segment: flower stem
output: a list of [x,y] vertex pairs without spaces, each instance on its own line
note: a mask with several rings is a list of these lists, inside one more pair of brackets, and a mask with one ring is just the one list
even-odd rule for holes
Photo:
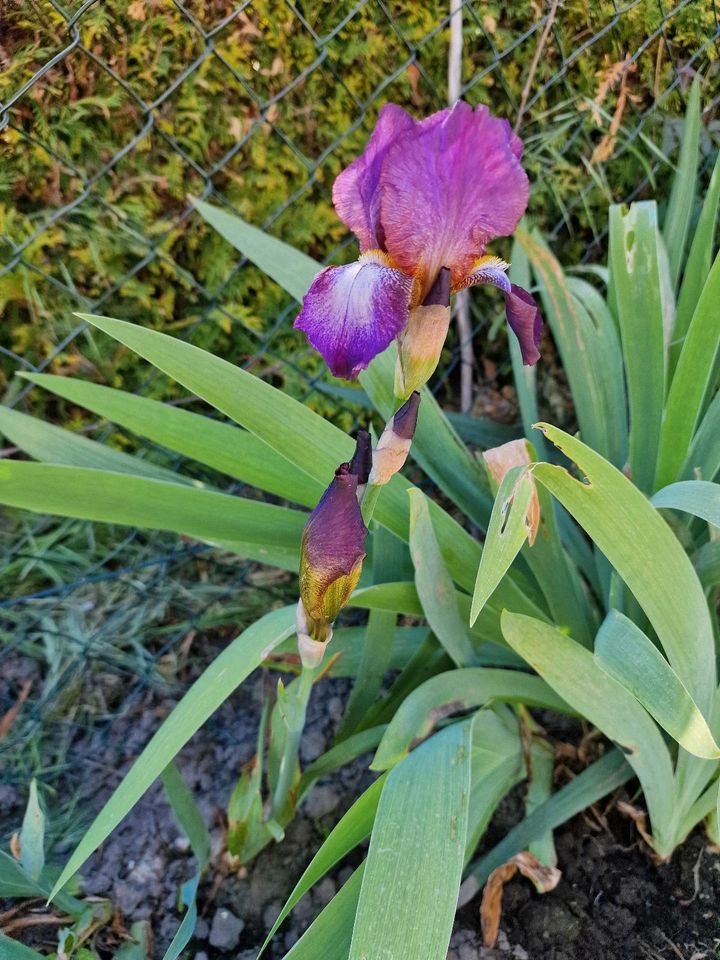
[[293,695],[286,704],[286,720],[287,730],[280,762],[277,782],[273,795],[271,809],[271,818],[283,823],[290,806],[290,795],[294,785],[299,756],[300,741],[304,729],[307,709],[316,670],[303,665],[298,680],[289,689]]

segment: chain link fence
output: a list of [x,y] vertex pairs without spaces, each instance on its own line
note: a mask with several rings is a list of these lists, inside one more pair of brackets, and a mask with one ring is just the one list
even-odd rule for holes
[[[0,301],[5,315],[0,334],[0,380],[6,402],[211,481],[215,478],[49,397],[12,374],[24,370],[74,374],[174,402],[188,402],[164,380],[86,328],[73,312],[105,313],[154,326],[211,350],[273,381],[349,430],[363,411],[353,396],[331,384],[317,358],[291,327],[296,305],[203,224],[187,197],[195,194],[223,206],[329,263],[353,257],[352,241],[331,210],[332,179],[362,146],[384,101],[393,100],[419,115],[446,105],[450,2],[336,2],[116,0],[0,2]],[[685,92],[696,73],[704,75],[706,150],[717,135],[719,15],[715,0],[568,0],[501,2],[451,0],[463,23],[460,95],[517,123],[534,187],[529,212],[562,257],[582,264],[602,251],[608,203],[653,195],[662,200],[680,135]],[[2,520],[3,590],[0,606],[0,761],[19,784],[40,767],[50,780],[78,761],[71,747],[83,725],[106,723],[148,684],[180,683],[183,645],[200,629],[248,622],[262,609],[293,592],[290,580],[174,537],[8,513]],[[475,371],[476,413],[489,391],[513,413],[512,397],[486,364]],[[116,701],[87,709],[89,677],[105,672],[122,679]],[[481,293],[471,307],[477,356],[486,351],[494,327]],[[438,387],[446,404],[455,397],[459,352],[450,343]],[[27,750],[43,723],[53,734]]]

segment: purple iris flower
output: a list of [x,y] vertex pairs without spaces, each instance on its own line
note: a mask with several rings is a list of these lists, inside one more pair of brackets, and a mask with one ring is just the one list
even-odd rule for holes
[[359,261],[345,266],[324,268],[314,279],[295,323],[324,357],[334,375],[351,380],[407,328],[410,310],[423,303],[442,267],[450,268],[452,291],[478,284],[494,284],[504,292],[508,323],[519,340],[524,364],[536,363],[543,321],[531,296],[506,278],[507,263],[485,252],[493,239],[513,233],[528,204],[528,179],[520,162],[522,143],[505,120],[492,117],[486,107],[458,103],[419,122],[395,104],[384,105],[365,151],[336,178],[332,196],[338,215],[357,236],[360,247]]

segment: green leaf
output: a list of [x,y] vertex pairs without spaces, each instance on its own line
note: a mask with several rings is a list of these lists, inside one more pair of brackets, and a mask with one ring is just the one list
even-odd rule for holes
[[668,253],[672,285],[675,289],[682,268],[689,227],[694,205],[696,191],[699,142],[701,122],[700,111],[700,78],[696,77],[692,85],[685,115],[679,160],[672,185],[669,203],[663,226],[663,233]]
[[422,683],[404,700],[389,724],[372,762],[371,769],[384,770],[396,765],[410,750],[415,743],[428,737],[437,723],[445,717],[498,701],[524,704],[567,713],[568,705],[540,678],[514,670],[486,668],[468,668],[444,672]]
[[720,485],[706,481],[697,480],[674,483],[660,490],[653,496],[651,501],[656,508],[671,508],[689,513],[702,519],[716,527],[720,527]]
[[619,750],[613,749],[584,770],[510,830],[500,842],[471,866],[468,878],[462,885],[459,906],[464,906],[480,891],[493,871],[532,843],[621,786],[633,777],[633,771]]
[[[495,447],[522,436],[522,429],[518,426],[498,422],[485,418],[468,415],[450,411],[443,411],[443,414],[464,443],[474,445],[483,449]],[[529,367],[530,371],[535,367]]]
[[705,481],[712,481],[720,470],[720,445],[717,441],[720,431],[720,391],[718,391],[709,406],[696,433],[690,449],[683,473],[684,478],[698,476]]
[[720,300],[720,254],[718,254],[704,286],[689,326],[668,395],[663,419],[655,487],[662,487],[678,479],[688,454],[695,428],[701,417],[704,400],[711,386],[715,359],[720,347],[720,337],[718,333],[718,304]]
[[6,460],[0,463],[0,503],[37,512],[176,532],[208,542],[225,545],[244,556],[291,570],[297,569],[300,539],[306,516],[301,512],[252,500],[142,477],[84,468]]
[[410,490],[410,549],[415,571],[415,583],[424,614],[437,638],[458,666],[469,666],[475,661],[475,655],[457,605],[452,579],[444,563],[431,521],[426,498],[420,490]]
[[619,426],[613,422],[606,394],[606,385],[603,372],[606,360],[603,354],[604,338],[600,337],[588,312],[572,294],[561,266],[551,253],[538,231],[529,234],[520,229],[515,236],[529,257],[535,273],[540,280],[543,311],[559,349],[571,388],[582,436],[595,449],[608,456],[617,446],[616,434]]
[[31,881],[35,882],[39,880],[45,864],[44,844],[45,840],[45,818],[39,802],[36,779],[32,778],[30,785],[29,796],[19,837],[20,847],[20,863],[25,874]]
[[475,583],[469,623],[474,624],[478,616],[506,573],[528,537],[528,510],[535,490],[529,469],[525,467],[515,467],[506,473],[497,493]]
[[[324,488],[320,482],[294,469],[290,462],[253,434],[228,423],[127,392],[72,378],[42,374],[21,374],[28,380],[145,438],[232,477],[288,500],[311,507],[316,504]],[[54,456],[54,462],[66,462]],[[37,459],[50,460],[48,455]]]
[[189,942],[194,932],[197,921],[197,892],[202,872],[209,863],[211,854],[211,839],[206,825],[191,793],[181,776],[175,764],[171,762],[163,771],[161,775],[166,794],[174,814],[189,841],[198,866],[198,872],[181,887],[181,900],[186,909],[185,915],[170,944],[164,954],[163,960],[177,960]]
[[348,960],[354,921],[365,864],[362,864],[351,876],[339,891],[285,956],[284,960],[324,960]]
[[580,524],[614,567],[649,618],[673,667],[701,709],[706,712],[713,698],[715,687],[714,642],[709,614],[703,591],[689,559],[668,525],[640,491],[619,471],[575,438],[554,427],[541,425],[547,437],[578,465],[586,480],[576,480],[564,468],[543,464],[535,466],[533,477],[551,492]]
[[[529,440],[537,435],[532,426],[540,419],[537,402],[537,365],[527,366],[523,363],[519,340],[512,334],[508,338],[514,381],[525,435]],[[527,290],[531,285],[530,261],[527,254],[518,240],[513,239],[509,276],[510,280]],[[544,439],[540,436],[535,442],[543,459],[548,455]],[[521,228],[525,230],[524,221]]]
[[384,774],[374,782],[354,803],[333,829],[315,855],[295,886],[268,934],[258,955],[262,954],[279,927],[300,899],[337,863],[348,853],[370,835],[385,779]]
[[517,719],[509,711],[501,713],[496,707],[477,712],[473,717],[472,731],[471,784],[468,819],[468,832],[465,855],[466,862],[475,850],[497,806],[506,793],[525,776],[525,763]]
[[11,938],[0,932],[0,956],[1,960],[44,960],[45,955]]
[[314,277],[322,265],[305,254],[244,221],[239,217],[197,198],[192,198],[193,205],[207,222],[230,243],[297,300],[302,299]]
[[103,470],[162,480],[167,482],[191,484],[200,488],[204,485],[149,462],[114,449],[83,436],[50,424],[6,407],[0,406],[0,432],[12,443],[37,461]]
[[720,153],[718,155],[688,257],[678,300],[669,357],[669,368],[672,375],[683,346],[685,336],[710,270],[713,257],[720,199]]
[[575,277],[567,277],[567,284],[575,300],[579,302],[593,321],[597,341],[595,355],[598,361],[597,377],[600,390],[603,396],[607,420],[605,426],[607,437],[607,459],[619,468],[623,467],[627,459],[628,426],[627,421],[627,401],[622,351],[617,325],[605,300],[595,288],[586,281]]
[[659,237],[655,202],[633,203],[627,213],[617,204],[610,207],[610,238],[609,261],[611,273],[611,285],[617,309],[627,375],[630,414],[629,459],[633,480],[640,489],[649,492],[654,479],[665,390],[664,324],[659,261]]
[[210,861],[211,851],[211,840],[209,831],[190,789],[186,785],[175,764],[171,762],[161,773],[163,785],[169,802],[176,819],[188,839],[199,870],[203,870]]
[[295,628],[295,605],[271,611],[240,634],[206,669],[159,728],[95,819],[66,864],[50,896],[51,900],[78,870],[95,849],[104,841],[187,742],[209,717],[262,661],[273,648],[288,636]]
[[610,611],[597,636],[594,656],[603,669],[626,688],[645,708],[656,721],[682,746],[696,756],[711,759],[720,759],[720,752],[705,719],[680,679],[647,636],[628,618],[616,611]]
[[657,850],[662,855],[673,848],[672,826],[675,804],[674,774],[669,752],[658,728],[635,698],[619,683],[598,666],[593,655],[579,644],[553,627],[531,618],[506,612],[502,617],[503,631],[508,642],[548,683],[571,706],[622,747],[641,782],[650,815]]
[[391,772],[384,786],[376,816],[354,924],[349,960],[365,960],[370,957],[380,960],[445,960],[456,908],[466,842],[471,758],[471,722],[451,726],[424,743]]
[[113,960],[146,960],[152,955],[152,930],[148,921],[135,921],[130,928],[130,939],[123,940]]

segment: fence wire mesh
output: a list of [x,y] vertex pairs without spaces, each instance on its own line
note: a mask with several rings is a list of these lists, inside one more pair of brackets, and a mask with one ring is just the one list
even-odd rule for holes
[[[364,144],[381,104],[391,99],[419,115],[446,106],[450,2],[362,0],[358,2],[119,0],[6,2],[0,5],[0,299],[5,314],[0,335],[0,382],[8,405],[35,412],[175,468],[197,469],[43,394],[13,375],[20,370],[74,374],[174,402],[187,402],[166,382],[88,330],[73,312],[103,313],[145,323],[200,345],[275,382],[349,430],[361,408],[328,381],[321,364],[291,327],[296,305],[203,225],[188,197],[201,195],[329,263],[353,257],[352,241],[331,211],[331,181]],[[586,262],[602,249],[607,206],[613,201],[663,194],[679,137],[685,93],[695,74],[703,74],[707,137],[717,136],[719,15],[715,0],[631,0],[483,2],[452,0],[464,24],[460,95],[518,123],[533,186],[530,213],[565,259]],[[77,708],[89,669],[123,678],[121,699],[98,710],[91,722],[105,722],[147,683],[178,682],[178,652],[196,630],[219,623],[241,624],[292,589],[287,579],[170,536],[6,513],[2,521],[4,595],[0,601],[0,759],[19,783],[40,766],[50,778],[75,761],[66,749],[90,715]],[[438,385],[446,402],[454,397],[459,351],[450,346]],[[475,343],[485,345],[492,324],[483,300],[472,309]],[[56,724],[41,748],[26,750],[40,724]],[[479,365],[475,386],[491,375]]]

